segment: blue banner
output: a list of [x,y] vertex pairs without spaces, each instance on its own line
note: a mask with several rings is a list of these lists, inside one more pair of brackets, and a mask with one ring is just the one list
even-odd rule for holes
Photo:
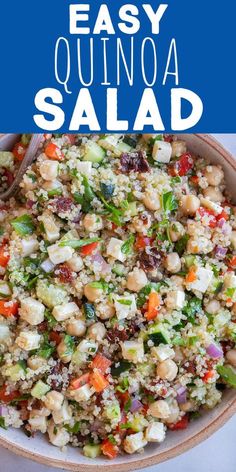
[[156,132],[236,132],[235,41],[235,29],[236,7],[235,0],[225,2],[201,0],[170,0],[162,3],[157,1],[142,2],[138,0],[130,3],[119,0],[96,1],[42,0],[35,2],[13,0],[1,3],[0,53],[1,57],[0,96],[0,132],[38,132],[43,131],[74,132]]

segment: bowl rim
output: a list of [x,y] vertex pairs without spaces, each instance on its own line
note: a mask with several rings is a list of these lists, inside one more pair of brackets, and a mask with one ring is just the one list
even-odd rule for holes
[[[222,412],[206,426],[195,434],[187,439],[180,445],[179,444],[163,452],[157,452],[146,458],[141,457],[131,462],[118,463],[110,462],[101,465],[92,463],[89,465],[72,462],[69,463],[65,460],[58,459],[45,456],[40,453],[31,451],[28,449],[19,445],[16,445],[8,439],[2,437],[0,432],[0,445],[10,451],[16,454],[44,465],[68,470],[76,472],[91,472],[98,471],[102,466],[106,472],[111,472],[114,470],[118,472],[127,472],[131,470],[141,469],[147,467],[152,466],[173,458],[183,453],[202,442],[223,426],[236,412],[236,394],[225,406]],[[219,153],[228,164],[236,171],[236,162],[231,153],[224,148],[214,137],[207,134],[193,134],[193,135]]]

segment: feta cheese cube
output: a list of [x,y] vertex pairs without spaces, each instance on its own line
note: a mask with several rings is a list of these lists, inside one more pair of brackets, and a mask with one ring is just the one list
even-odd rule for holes
[[16,339],[16,343],[20,348],[24,350],[29,351],[39,348],[41,337],[38,333],[34,332],[25,331],[21,331],[19,335]]
[[39,172],[42,178],[47,181],[51,181],[55,180],[58,174],[58,162],[54,160],[44,160],[39,167]]
[[63,321],[75,315],[79,314],[79,308],[75,302],[70,302],[62,305],[58,305],[53,308],[52,314],[57,321]]
[[22,257],[26,257],[38,250],[39,244],[36,238],[34,237],[30,237],[32,238],[24,238],[20,240],[20,243],[21,247],[20,252]]
[[67,400],[65,400],[62,405],[60,409],[61,410],[56,410],[52,412],[53,419],[55,424],[58,424],[70,421],[70,420],[72,416],[72,412]]
[[48,257],[47,259],[42,262],[40,267],[42,268],[44,272],[48,273],[52,272],[55,266],[50,260]]
[[119,239],[115,238],[112,237],[109,242],[107,248],[107,255],[112,257],[122,262],[124,262],[126,259],[126,255],[124,254],[123,253],[121,249],[123,244],[125,242]]
[[168,292],[166,300],[166,304],[169,309],[177,310],[181,310],[184,306],[185,302],[185,295],[184,291],[180,290],[176,290]]
[[93,392],[89,385],[90,384],[86,384],[81,387],[75,390],[73,390],[71,391],[71,395],[75,401],[80,402],[84,402],[89,400],[89,399],[93,394]]
[[155,442],[160,443],[164,441],[165,437],[165,427],[163,423],[159,422],[153,422],[155,423],[151,423],[146,429],[145,433],[145,437],[148,442]]
[[152,156],[154,160],[163,163],[169,163],[171,158],[172,152],[172,147],[170,143],[163,141],[156,140],[154,144],[153,149]]
[[140,340],[135,340],[133,341],[125,341],[121,344],[122,354],[123,358],[130,361],[134,363],[138,363],[143,361],[144,355],[144,349],[143,342]]
[[154,418],[163,419],[167,419],[169,416],[171,412],[170,408],[168,404],[165,400],[158,400],[150,404],[148,411],[148,414],[154,417]]
[[8,326],[3,324],[0,324],[0,341],[3,342],[5,340],[7,340],[10,334],[10,330]]
[[46,433],[47,429],[47,421],[45,416],[36,415],[32,416],[30,414],[30,417],[28,421],[33,431],[39,431],[42,433]]
[[206,208],[211,210],[217,215],[221,214],[223,209],[222,206],[212,201],[207,198],[202,197],[200,200],[203,207],[204,206]]
[[67,260],[67,264],[72,271],[77,272],[81,271],[83,267],[84,266],[82,257],[78,255],[73,255],[73,256],[68,262]]
[[212,280],[213,276],[213,271],[209,270],[211,269],[207,269],[200,267],[199,267],[196,272],[196,277],[197,277],[195,281],[187,285],[191,290],[195,290],[204,293],[206,292]]
[[151,351],[152,355],[156,357],[160,362],[170,358],[174,358],[175,356],[175,351],[171,348],[169,346],[163,345],[158,345],[160,346],[156,346],[152,347]]
[[21,306],[19,310],[19,314],[21,318],[29,323],[30,325],[35,326],[43,322],[44,318],[45,307],[44,306],[41,302],[31,297],[27,297],[21,301]]
[[134,316],[137,310],[136,305],[135,295],[130,295],[124,296],[114,295],[114,304],[118,320],[121,320],[126,318],[130,318]]
[[60,448],[65,446],[69,441],[70,439],[70,435],[66,430],[65,428],[61,427],[55,427],[55,423],[51,420],[50,425],[49,423],[48,429],[49,441],[55,446],[60,447]]
[[59,244],[55,244],[48,247],[48,254],[51,261],[54,265],[60,264],[69,260],[72,256],[74,251],[71,247],[67,246],[61,247],[57,245]]
[[147,442],[147,441],[144,436],[143,432],[137,432],[139,433],[132,434],[127,436],[125,439],[123,444],[125,452],[126,452],[129,454],[131,454],[141,449],[146,446]]
[[92,162],[88,161],[78,161],[80,160],[76,161],[76,168],[78,172],[85,176],[90,177],[92,170]]

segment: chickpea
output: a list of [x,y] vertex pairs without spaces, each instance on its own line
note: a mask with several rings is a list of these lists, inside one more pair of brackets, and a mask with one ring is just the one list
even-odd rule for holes
[[64,399],[64,397],[60,392],[53,390],[49,392],[48,392],[45,397],[44,403],[47,409],[50,410],[54,411],[55,410],[60,410]]
[[72,319],[74,320],[70,320],[68,324],[66,326],[66,331],[69,335],[73,336],[77,336],[79,337],[84,335],[86,331],[86,323],[81,319]]
[[151,227],[151,216],[145,213],[145,219],[141,219],[143,218],[137,216],[133,218],[132,223],[132,225],[136,232],[143,234],[147,234],[147,230]]
[[106,334],[106,329],[102,322],[98,322],[96,323],[95,323],[88,328],[88,337],[96,341],[102,341]]
[[173,400],[169,406],[170,408],[170,415],[168,417],[165,421],[168,423],[176,423],[178,419],[180,414],[180,410],[178,404],[176,400]]
[[35,355],[28,358],[27,363],[28,367],[33,370],[35,371],[41,368],[42,368],[42,366],[47,364],[47,363],[46,359],[43,358]]
[[55,423],[51,420],[48,427],[48,431],[49,441],[54,445],[58,447],[63,447],[68,443],[70,439],[70,435],[66,430],[65,428],[61,427],[55,427]]
[[231,236],[231,244],[234,250],[236,250],[236,231],[232,231]]
[[72,357],[72,353],[70,351],[69,353],[68,347],[63,339],[58,345],[57,348],[57,353],[59,357],[63,363],[68,363],[70,362]]
[[168,403],[164,400],[158,400],[150,404],[148,411],[148,415],[149,414],[156,418],[163,419],[167,419],[170,414],[170,409]]
[[185,230],[182,224],[178,222],[173,222],[170,227],[170,232],[169,230],[170,237],[173,243],[177,241],[185,234]]
[[196,211],[198,210],[200,206],[200,202],[199,198],[194,195],[186,195],[182,197],[181,202],[181,208],[184,215],[195,215]]
[[214,186],[219,186],[221,183],[224,177],[224,173],[222,169],[220,167],[212,165],[213,166],[208,166],[206,171],[205,172],[205,176],[209,185]]
[[100,319],[105,320],[107,320],[111,318],[115,315],[115,310],[114,306],[108,303],[101,303],[97,305],[97,315]]
[[187,412],[195,410],[194,409],[194,405],[192,401],[188,401],[186,402],[181,404],[180,407],[181,411]]
[[218,313],[221,307],[219,302],[216,300],[212,300],[208,302],[205,307],[207,312],[208,313],[213,315]]
[[102,297],[103,293],[103,292],[102,288],[97,288],[90,285],[92,284],[86,284],[84,288],[84,294],[89,301],[94,302],[98,300]]
[[50,180],[43,182],[42,188],[48,192],[54,190],[52,191],[58,190],[62,190],[62,183],[57,180],[48,181]]
[[101,230],[103,227],[103,221],[100,215],[92,214],[88,214],[84,217],[83,224],[84,226],[87,231],[95,232]]
[[139,292],[148,282],[148,280],[145,273],[142,269],[137,269],[139,268],[135,267],[132,272],[129,273],[127,281],[127,288],[132,291],[137,292]]
[[157,375],[162,379],[165,380],[171,381],[175,379],[177,375],[178,371],[178,368],[175,362],[171,359],[166,359],[166,360],[159,363],[156,370]]
[[81,256],[77,255],[74,254],[72,258],[67,261],[66,264],[72,271],[77,272],[81,271],[83,267],[83,258],[82,260]]
[[236,349],[233,349],[229,350],[226,354],[226,358],[229,363],[234,367],[236,368]]
[[168,254],[165,260],[165,267],[168,271],[172,273],[176,273],[180,271],[181,269],[181,261],[179,256],[178,253],[173,252],[173,253]]
[[157,191],[151,190],[153,191],[148,190],[143,194],[142,201],[146,208],[152,211],[156,211],[160,209],[160,199]]
[[218,188],[210,186],[203,190],[204,197],[205,197],[214,202],[216,202],[221,203],[224,199],[222,192],[218,189]]
[[174,141],[171,143],[172,149],[172,157],[179,157],[187,152],[187,150],[186,143],[184,141],[180,141],[176,140],[178,141]]
[[174,360],[177,362],[182,362],[184,358],[183,352],[182,351],[180,347],[178,346],[176,346],[175,349],[175,353]]
[[39,172],[42,178],[47,181],[53,181],[56,179],[58,172],[58,162],[54,160],[44,160],[41,164],[39,168]]

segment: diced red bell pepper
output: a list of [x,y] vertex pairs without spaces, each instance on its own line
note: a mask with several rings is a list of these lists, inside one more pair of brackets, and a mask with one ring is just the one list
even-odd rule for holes
[[209,216],[209,222],[208,226],[212,228],[215,228],[217,224],[217,219],[213,211],[212,210],[201,207],[197,210],[197,212],[201,218],[202,219],[207,216],[208,218]]
[[145,247],[150,246],[153,241],[153,239],[145,236],[138,235],[136,238],[135,247],[137,250],[147,248]]
[[215,371],[213,370],[208,370],[210,371],[206,372],[202,379],[204,383],[208,383],[208,381],[212,379],[215,375]]
[[49,337],[50,341],[55,342],[56,346],[57,345],[61,342],[61,336],[58,332],[54,331],[52,331],[49,333]]
[[4,300],[0,300],[0,315],[1,315],[7,318],[11,316],[16,316],[18,312],[18,302],[14,301]]
[[70,389],[75,390],[81,387],[89,382],[90,374],[91,373],[86,373],[81,376],[72,380],[70,383]]
[[90,365],[91,368],[93,369],[97,369],[102,373],[104,374],[109,367],[111,366],[112,362],[104,356],[100,354],[97,354],[94,358]]
[[84,256],[90,255],[97,247],[98,246],[98,242],[94,242],[92,243],[91,243],[85,246],[83,246],[80,250],[81,255]]
[[168,171],[171,176],[183,176],[187,175],[194,165],[194,162],[192,157],[190,153],[184,153],[178,160],[174,162],[169,165]]
[[12,151],[13,154],[16,160],[22,161],[23,160],[26,153],[27,147],[26,145],[22,144],[22,142],[17,142],[19,143],[16,143]]
[[10,257],[10,255],[8,251],[8,247],[4,244],[0,246],[0,266],[5,268],[7,265],[9,261]]
[[20,395],[19,391],[15,390],[9,393],[7,393],[7,387],[6,385],[2,385],[4,386],[0,387],[0,401],[5,403],[9,403],[20,396]]
[[75,134],[65,134],[65,135],[69,141],[71,145],[74,145],[75,144],[77,135]]
[[232,256],[230,260],[229,261],[229,267],[233,269],[236,269],[236,256]]
[[186,429],[188,427],[189,421],[188,415],[184,415],[181,420],[176,423],[172,424],[168,424],[168,428],[172,430],[173,431]]
[[101,448],[103,455],[107,456],[109,459],[113,459],[117,456],[118,452],[118,447],[114,444],[108,439],[105,439],[102,443]]
[[53,143],[48,143],[50,144],[47,144],[44,150],[45,153],[48,158],[51,159],[61,161],[64,159],[64,155],[61,150],[57,145]]
[[190,180],[193,185],[198,185],[199,183],[199,177],[196,175],[192,176],[191,175]]

